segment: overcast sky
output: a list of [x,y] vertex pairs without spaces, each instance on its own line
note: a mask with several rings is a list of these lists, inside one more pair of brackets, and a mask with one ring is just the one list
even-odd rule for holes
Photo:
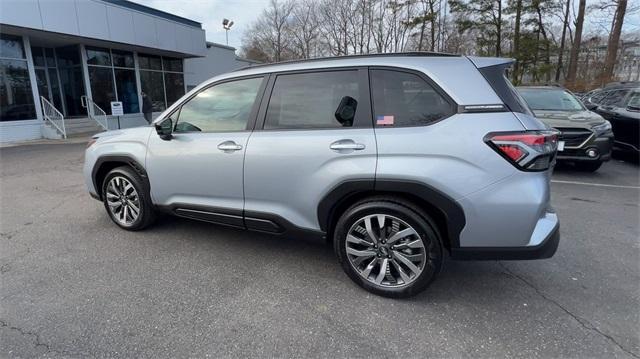
[[222,19],[227,18],[234,21],[234,24],[229,32],[229,45],[240,49],[241,43],[242,33],[252,21],[259,15],[269,2],[269,0],[185,0],[181,1],[175,0],[132,0],[135,2],[160,10],[193,20],[201,23],[206,33],[207,40],[218,43],[225,44],[225,31],[222,27]]
[[[239,49],[241,45],[242,34],[252,21],[260,15],[262,11],[268,4],[269,0],[132,0],[135,2],[196,21],[201,22],[206,32],[207,41],[225,44],[225,32],[222,26],[222,19],[227,18],[235,22],[229,33],[229,45]],[[585,31],[607,32],[611,24],[611,19],[607,19],[598,14],[593,13],[586,17],[585,26]],[[640,30],[640,10],[625,16],[624,32],[635,32]],[[629,0],[629,8],[638,8],[640,0]],[[594,4],[598,1],[590,0],[586,4]],[[573,5],[577,9],[577,3]]]

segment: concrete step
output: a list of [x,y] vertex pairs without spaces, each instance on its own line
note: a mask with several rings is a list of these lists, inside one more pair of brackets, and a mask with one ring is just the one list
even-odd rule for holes
[[88,127],[92,127],[103,128],[100,126],[95,122],[93,123],[89,122],[83,123],[69,123],[65,122],[65,128],[68,129],[75,128]]
[[97,122],[91,119],[87,118],[73,118],[69,119],[65,119],[65,124],[89,124],[89,123],[93,124],[97,124]]
[[65,127],[67,135],[68,136],[72,135],[93,134],[104,131],[103,129],[98,123],[93,120],[89,118],[70,118],[65,120]]
[[67,132],[67,136],[71,135],[82,134],[94,134],[105,131],[101,128],[91,127],[81,127],[83,128],[67,129],[66,134]]
[[81,138],[85,138],[88,142],[91,137],[92,136],[96,134],[95,132],[80,132],[76,133],[70,133],[72,134],[67,133],[67,139]]

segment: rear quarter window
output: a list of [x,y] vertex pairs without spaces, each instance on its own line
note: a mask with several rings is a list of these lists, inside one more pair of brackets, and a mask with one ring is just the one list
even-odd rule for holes
[[374,113],[374,122],[377,127],[385,127],[389,126],[396,127],[419,126],[428,125],[449,116],[454,112],[452,103],[436,90],[432,85],[416,74],[394,70],[372,69],[370,73],[371,92],[373,101]]

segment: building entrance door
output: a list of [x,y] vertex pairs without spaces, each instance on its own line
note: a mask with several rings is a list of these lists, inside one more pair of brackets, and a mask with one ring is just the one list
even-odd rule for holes
[[77,45],[71,45],[69,46],[59,47],[55,49],[56,60],[59,77],[64,113],[65,117],[75,117],[86,116],[86,112],[81,103],[81,97],[85,95],[82,65],[80,53],[80,47]]

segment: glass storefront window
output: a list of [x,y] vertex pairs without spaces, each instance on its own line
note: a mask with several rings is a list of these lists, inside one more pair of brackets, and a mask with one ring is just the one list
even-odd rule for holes
[[81,66],[72,66],[70,67],[63,67],[59,68],[60,82],[62,89],[66,111],[65,116],[77,116],[86,115],[86,110],[82,107],[81,100],[81,96],[85,95],[84,83]]
[[86,48],[92,98],[95,103],[106,112],[109,113],[111,101],[119,101],[123,103],[123,109],[124,113],[139,113],[140,111],[135,71],[135,65],[133,53],[128,51],[113,50],[91,47]]
[[142,54],[138,54],[138,59],[140,70],[140,75],[142,90],[151,98],[153,105],[153,111],[161,111],[168,107],[185,94],[183,67],[183,60],[178,58],[173,58]]
[[0,34],[0,58],[26,59],[21,37],[10,35]]
[[173,58],[163,57],[163,67],[164,71],[182,72],[183,70],[183,63],[182,59],[177,59]]
[[118,100],[123,103],[123,109],[125,113],[136,113],[140,112],[136,82],[135,71],[126,69],[116,69],[114,70],[115,74],[116,86]]
[[86,47],[87,59],[87,64],[92,65],[111,66],[111,57],[110,53],[108,49],[88,47]]
[[162,72],[154,71],[148,71],[140,70],[140,76],[142,91],[147,94],[151,101],[154,112],[159,112],[165,110],[165,100],[164,91],[163,76]]
[[182,73],[168,73],[168,72],[164,74],[165,78],[165,85],[167,105],[168,107],[172,104],[185,94],[184,77]]
[[56,48],[56,52],[58,61],[58,67],[69,66],[80,65],[81,63],[79,47],[76,45],[71,45],[64,47]]
[[116,99],[113,82],[113,74],[111,68],[89,66],[88,70],[91,89],[92,99],[98,106],[106,112],[109,113],[110,109],[110,101],[116,101]]
[[119,67],[134,68],[134,62],[133,53],[125,51],[112,50],[113,63],[114,67]]
[[[26,60],[12,60],[2,59],[0,62],[0,121],[11,121],[36,119],[36,114]],[[11,55],[20,55],[16,51]],[[9,54],[3,51],[2,56]],[[3,47],[5,46],[3,37]]]
[[47,80],[47,76],[46,69],[37,68],[35,71],[38,89],[39,94],[44,97],[48,100],[51,101],[51,99],[49,95],[49,88]]
[[49,67],[56,67],[54,52],[53,48],[45,48],[46,66]]
[[60,94],[60,87],[58,79],[57,72],[55,68],[48,68],[49,75],[49,79],[51,86],[51,92],[53,96],[53,104],[58,110],[63,111],[63,107]]
[[138,58],[139,62],[139,66],[141,69],[158,70],[162,70],[162,64],[161,57],[159,56],[147,55],[139,54]]
[[44,67],[45,65],[45,59],[43,49],[40,47],[31,47],[34,64],[35,66],[39,66]]

